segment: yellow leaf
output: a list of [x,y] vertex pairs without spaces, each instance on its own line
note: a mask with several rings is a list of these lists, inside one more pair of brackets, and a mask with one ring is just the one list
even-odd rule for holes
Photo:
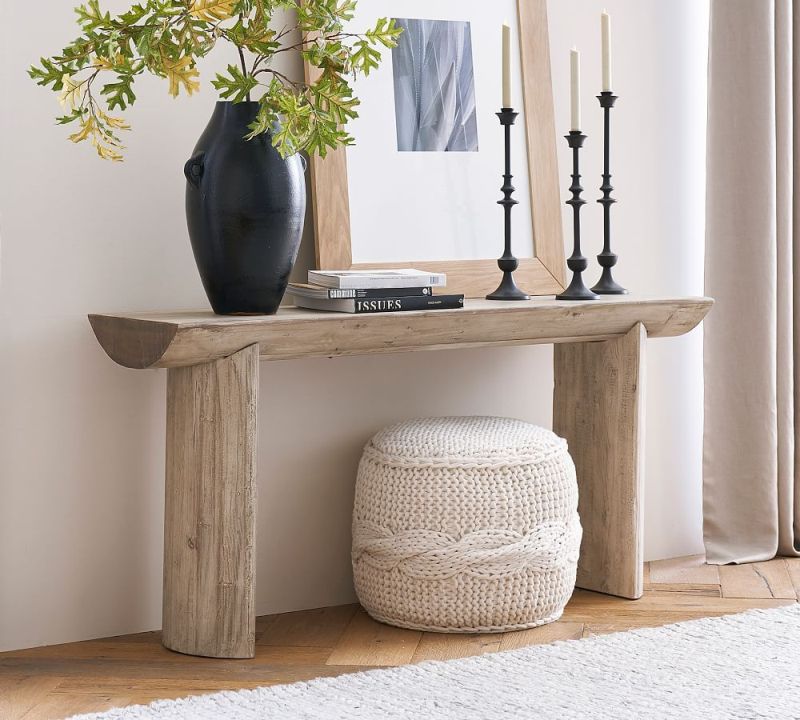
[[123,148],[116,139],[109,132],[104,124],[121,129],[128,129],[126,123],[118,118],[110,117],[97,108],[97,117],[90,115],[79,119],[81,126],[80,130],[69,136],[71,142],[78,143],[90,139],[93,146],[102,159],[120,162],[124,159],[121,153]]
[[182,85],[190,96],[200,89],[200,83],[196,80],[199,76],[199,72],[193,64],[193,59],[189,56],[185,56],[176,61],[164,60],[164,68],[170,84],[169,92],[174,98],[179,95],[180,88]]
[[94,134],[96,129],[94,118],[90,117],[89,118],[81,121],[81,130],[69,136],[69,140],[76,143],[86,140],[89,136]]
[[194,17],[211,22],[220,21],[230,18],[234,13],[235,0],[195,0],[192,4],[190,12]]
[[105,123],[110,127],[121,130],[130,130],[130,125],[122,118],[111,116],[107,114],[98,108],[97,111]]
[[120,151],[122,148],[112,140],[107,139],[98,131],[92,135],[92,144],[95,148],[98,154],[102,159],[117,162],[123,161],[123,156]]
[[121,153],[120,153],[113,148],[105,145],[97,141],[93,141],[94,146],[96,149],[99,156],[105,160],[110,160],[114,162],[122,162],[124,158]]
[[64,109],[73,110],[81,105],[81,90],[82,84],[76,81],[68,74],[62,75],[62,89],[59,95],[59,101]]
[[100,56],[96,56],[93,63],[93,67],[104,70],[111,70],[118,64],[124,63],[124,59],[121,54],[117,54],[114,58],[108,58]]

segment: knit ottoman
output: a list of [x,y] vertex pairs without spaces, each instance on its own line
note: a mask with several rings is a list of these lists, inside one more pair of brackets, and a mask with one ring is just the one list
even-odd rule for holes
[[515,419],[492,417],[449,417],[409,420],[383,429],[368,442],[359,466],[354,509],[352,558],[356,592],[361,603],[374,619],[400,627],[441,632],[500,632],[533,627],[558,620],[574,588],[581,535],[577,506],[578,495],[574,465],[568,453],[566,441],[547,430]]

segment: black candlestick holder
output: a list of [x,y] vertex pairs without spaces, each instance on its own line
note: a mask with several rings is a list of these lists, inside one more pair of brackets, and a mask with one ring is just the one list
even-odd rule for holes
[[503,272],[503,277],[499,286],[494,292],[485,297],[489,300],[529,300],[530,296],[518,288],[513,277],[513,272],[517,270],[519,263],[512,253],[511,248],[511,210],[518,202],[511,197],[515,189],[511,182],[512,178],[511,169],[511,127],[515,122],[518,115],[512,108],[502,108],[500,112],[496,113],[505,132],[505,172],[503,176],[504,182],[501,190],[505,196],[497,203],[504,207],[505,233],[505,241],[504,252],[501,258],[497,260],[499,269]]
[[617,201],[610,196],[614,188],[611,183],[610,162],[610,111],[613,107],[618,97],[610,91],[602,91],[598,97],[600,104],[604,111],[604,171],[600,189],[604,196],[596,201],[603,205],[604,221],[604,241],[603,250],[597,257],[598,262],[602,268],[601,278],[592,289],[594,293],[611,295],[628,294],[627,290],[616,283],[612,276],[612,268],[618,263],[618,257],[611,249],[610,211],[612,205]]
[[587,259],[581,252],[580,208],[586,203],[580,196],[583,190],[580,184],[579,153],[587,136],[579,130],[571,130],[566,137],[569,146],[573,152],[573,162],[572,183],[570,187],[572,198],[566,202],[573,207],[573,253],[566,263],[573,274],[572,281],[562,294],[555,296],[560,300],[592,300],[597,299],[597,295],[586,287],[582,278],[582,273],[587,269],[588,263]]

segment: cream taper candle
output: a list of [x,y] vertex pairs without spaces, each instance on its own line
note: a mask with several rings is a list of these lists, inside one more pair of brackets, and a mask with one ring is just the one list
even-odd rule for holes
[[571,130],[581,130],[581,121],[580,86],[580,53],[575,47],[571,51],[570,61],[571,69]]
[[502,108],[512,108],[511,91],[511,29],[508,23],[504,23],[502,27]]
[[611,70],[610,33],[610,17],[607,11],[603,10],[601,17],[602,60],[602,91],[612,91]]

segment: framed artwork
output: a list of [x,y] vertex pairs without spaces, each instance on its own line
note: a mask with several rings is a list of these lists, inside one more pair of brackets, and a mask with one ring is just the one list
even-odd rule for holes
[[501,107],[501,25],[509,22],[517,51],[512,54],[512,99],[519,116],[512,130],[512,169],[518,204],[513,211],[513,252],[521,262],[514,278],[524,291],[540,295],[560,293],[566,285],[549,51],[546,0],[371,0],[359,3],[356,23],[361,26],[378,17],[393,17],[404,30],[397,47],[389,52],[378,70],[356,81],[355,92],[361,101],[360,117],[348,126],[357,144],[310,161],[318,269],[370,269],[405,266],[448,273],[448,291],[479,298],[496,289],[500,276],[496,261],[503,248],[503,212],[500,206],[503,165],[503,131],[495,114]]

